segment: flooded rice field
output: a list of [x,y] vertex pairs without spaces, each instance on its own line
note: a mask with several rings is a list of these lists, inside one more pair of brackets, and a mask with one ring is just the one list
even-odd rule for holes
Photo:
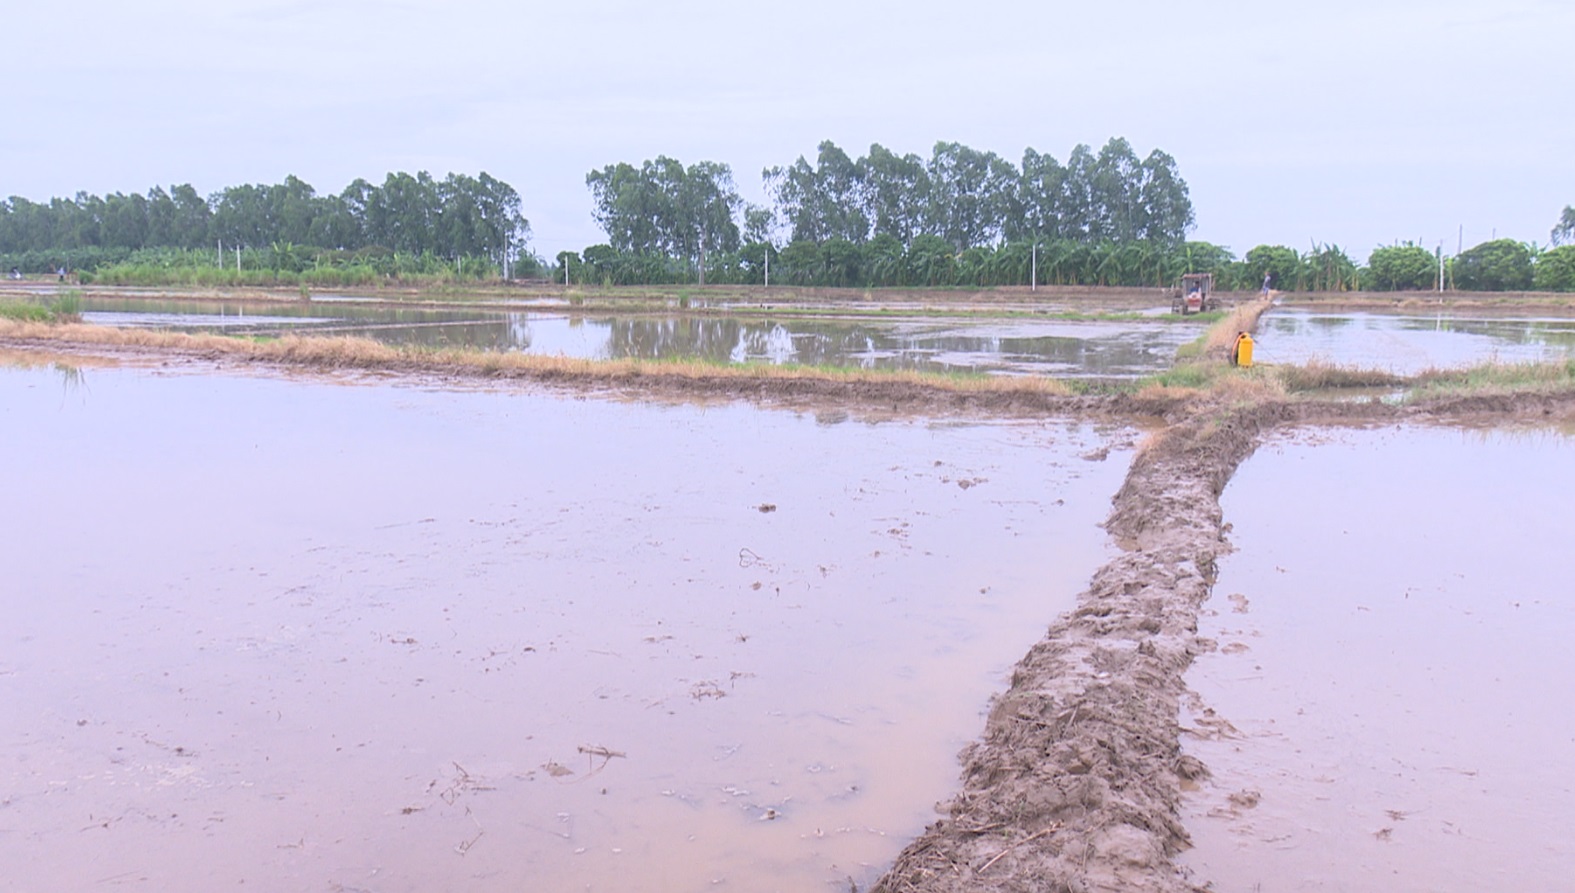
[[738,405],[635,404],[534,393],[64,364],[0,368],[0,460],[12,470],[0,532],[6,616],[0,638],[0,888],[35,891],[92,889],[563,890],[841,890],[870,884],[958,782],[956,757],[1011,664],[1072,601],[1110,551],[1099,523],[1130,462],[1132,432],[1069,422],[859,421],[839,411],[803,414]]
[[1575,318],[1472,316],[1457,313],[1328,311],[1305,308],[1277,307],[1260,318],[1255,335],[1255,355],[1259,363],[1300,365],[1313,361],[1413,375],[1429,368],[1459,368],[1493,361],[1509,363],[1552,361],[1575,357]]
[[1181,857],[1196,879],[1222,892],[1384,889],[1459,891],[1564,888],[1575,871],[1575,714],[1569,708],[1567,680],[1574,671],[1575,608],[1568,560],[1575,522],[1568,500],[1575,487],[1575,430],[1481,430],[1407,427],[1303,433],[1273,441],[1242,465],[1221,500],[1238,550],[1224,560],[1201,633],[1217,640],[1219,651],[1200,657],[1187,676],[1201,700],[1183,721],[1198,732],[1184,747],[1211,768],[1214,777],[1186,798],[1184,820],[1197,848]]
[[587,359],[692,359],[737,363],[754,362],[865,368],[1048,375],[1099,378],[1133,378],[1162,372],[1173,363],[1177,348],[1199,336],[1202,324],[1159,317],[1121,321],[1047,319],[899,319],[784,316],[780,319],[671,314],[630,315],[505,311],[480,308],[444,309],[365,305],[354,301],[254,302],[84,297],[84,319],[93,324],[269,335],[285,333],[355,334],[398,345],[482,349]]

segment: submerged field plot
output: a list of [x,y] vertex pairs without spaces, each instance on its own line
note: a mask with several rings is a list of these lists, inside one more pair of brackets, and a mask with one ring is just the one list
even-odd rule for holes
[[[286,334],[356,336],[406,348],[482,351],[587,360],[696,361],[719,364],[759,364],[1129,380],[1168,369],[1179,347],[1200,335],[1205,323],[1171,316],[1159,290],[1129,290],[1090,305],[1026,292],[998,304],[961,301],[945,292],[872,298],[852,289],[838,301],[761,290],[752,302],[626,299],[573,304],[561,293],[550,298],[455,296],[440,300],[399,300],[326,295],[307,300],[280,294],[251,298],[160,295],[133,289],[98,289],[79,299],[83,320],[91,325],[267,338]],[[43,304],[56,298],[54,289],[20,298]]]
[[[1276,335],[1264,334],[1262,364],[1235,369],[1223,355],[1270,303],[1237,306],[1162,374],[1139,383],[708,363],[553,361],[491,351],[426,351],[352,339],[196,337],[37,322],[0,324],[0,342],[25,369],[0,375],[14,436],[0,454],[16,468],[49,459],[62,473],[22,477],[2,554],[27,589],[0,676],[23,710],[0,731],[13,796],[0,807],[0,847],[47,844],[72,881],[158,884],[249,877],[372,889],[547,886],[599,889],[826,888],[912,893],[1229,890],[1261,882],[1277,832],[1285,751],[1254,726],[1253,703],[1210,702],[1204,679],[1216,660],[1276,660],[1273,610],[1219,575],[1254,560],[1263,504],[1302,520],[1285,535],[1320,572],[1367,563],[1417,587],[1434,566],[1401,547],[1374,556],[1343,544],[1333,525],[1352,511],[1406,533],[1471,513],[1477,547],[1493,511],[1552,517],[1565,473],[1500,445],[1454,468],[1421,434],[1341,452],[1355,424],[1458,432],[1575,425],[1575,361],[1405,373],[1272,360]],[[1370,797],[1341,790],[1342,818],[1295,812],[1306,853],[1363,834],[1383,851],[1426,860],[1417,805],[1383,805],[1384,826],[1366,830]],[[1450,608],[1480,596],[1440,584],[1440,596],[1383,615],[1403,621],[1400,654],[1362,678],[1432,653],[1412,639],[1441,631],[1459,653],[1497,661],[1492,641],[1470,642]],[[1359,602],[1353,613],[1301,617],[1289,655],[1316,655],[1293,679],[1312,680],[1348,631],[1383,631]],[[1272,494],[1220,506],[1237,468],[1272,467],[1288,444],[1314,449]],[[1528,478],[1555,482],[1529,498],[1472,496],[1467,480],[1517,494]],[[1364,748],[1399,761],[1417,741],[1378,734]],[[1497,749],[1498,700],[1466,709]],[[1301,865],[1274,863],[1275,881],[1322,882]],[[1371,756],[1334,756],[1360,789]],[[1218,873],[1220,836],[1249,852]],[[1439,335],[1450,366],[1482,356]],[[1477,773],[1437,789],[1467,803]],[[1241,716],[1228,754],[1203,754]],[[100,876],[83,843],[125,872]],[[1231,695],[1257,692],[1256,666]],[[1552,709],[1526,700],[1517,718]],[[1438,501],[1460,492],[1469,512]]]
[[13,480],[0,538],[8,619],[0,635],[0,857],[7,890],[284,888],[366,890],[843,889],[870,884],[955,784],[955,757],[1008,668],[1110,552],[1099,522],[1125,471],[1132,431],[1071,421],[871,420],[829,406],[817,414],[719,404],[625,403],[406,380],[400,385],[247,375],[217,370],[71,366],[61,357],[0,370],[7,467],[50,470]]
[[1400,375],[1414,375],[1430,368],[1458,368],[1487,362],[1518,363],[1558,361],[1575,357],[1575,317],[1523,312],[1500,315],[1477,310],[1463,311],[1444,306],[1427,310],[1411,309],[1395,311],[1321,309],[1313,305],[1276,308],[1259,319],[1256,335],[1260,362],[1272,364],[1304,364],[1312,362],[1383,371]]
[[1389,889],[1456,891],[1560,888],[1574,872],[1575,727],[1564,682],[1575,668],[1569,646],[1575,627],[1568,555],[1575,528],[1575,427],[1388,427],[1300,431],[1276,437],[1245,462],[1221,500],[1238,550],[1226,557],[1200,631],[1220,646],[1199,658],[1187,678],[1199,696],[1188,712],[1184,748],[1213,772],[1183,800],[1183,818],[1196,846],[1181,862],[1220,893]]

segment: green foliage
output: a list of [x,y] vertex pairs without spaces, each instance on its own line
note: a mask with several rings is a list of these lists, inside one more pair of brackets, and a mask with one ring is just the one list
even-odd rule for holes
[[82,293],[75,289],[70,289],[61,293],[46,303],[0,301],[0,318],[18,321],[51,323],[80,321]]
[[[1225,272],[1231,275],[1240,266],[1226,249],[1206,243],[1183,243],[1169,246],[1149,241],[1088,244],[1066,240],[1045,242],[1009,241],[993,246],[976,246],[959,252],[943,237],[920,233],[906,249],[893,235],[882,233],[861,244],[841,239],[791,242],[779,250],[768,243],[750,243],[734,251],[707,254],[704,281],[716,284],[762,284],[768,254],[772,284],[807,286],[862,287],[955,287],[1026,286],[1035,268],[1040,285],[1100,285],[1161,288],[1173,286],[1183,272]],[[680,284],[698,281],[690,262],[656,252],[621,252],[608,243],[589,246],[571,262],[571,282],[601,285]],[[551,275],[555,282],[563,282],[563,253]]]
[[565,250],[558,253],[554,270],[553,281],[557,284],[567,285],[582,284],[586,281],[586,268],[584,262],[578,253]]
[[818,146],[817,164],[812,167],[802,156],[791,166],[767,168],[762,174],[767,189],[777,204],[777,215],[791,228],[791,239],[795,241],[820,242],[838,239],[849,242],[863,242],[869,233],[870,217],[864,199],[865,160],[855,161],[828,139]]
[[[1301,257],[1294,249],[1284,246],[1259,245],[1248,251],[1244,259],[1245,266],[1257,280],[1253,285],[1261,285],[1265,273],[1270,277],[1270,287],[1279,290],[1296,290],[1302,288],[1303,268]],[[1234,287],[1244,287],[1244,283],[1237,282]]]
[[1452,271],[1456,287],[1466,290],[1496,291],[1529,289],[1533,281],[1533,264],[1532,251],[1527,245],[1511,239],[1499,239],[1477,245],[1454,258]]
[[1373,290],[1386,291],[1431,289],[1437,287],[1438,258],[1435,254],[1420,246],[1408,243],[1378,248],[1370,254],[1363,286]]
[[50,308],[40,304],[32,303],[18,303],[7,301],[0,301],[0,318],[23,322],[49,322],[54,318]]
[[130,262],[131,253],[152,249],[180,249],[206,252],[215,267],[230,265],[218,259],[219,248],[274,249],[269,269],[302,274],[323,251],[354,251],[377,247],[404,255],[483,258],[494,267],[518,255],[531,271],[536,266],[524,246],[530,227],[520,212],[520,198],[513,188],[483,172],[477,178],[454,173],[439,181],[422,171],[417,174],[391,173],[380,187],[358,179],[337,196],[318,196],[310,185],[291,175],[281,185],[235,185],[204,199],[189,185],[151,189],[146,196],[115,193],[102,197],[82,193],[42,205],[17,196],[0,203],[0,254],[30,274],[51,271],[62,264],[71,270],[92,270]]
[[1533,284],[1535,289],[1543,291],[1557,291],[1564,292],[1575,291],[1575,244],[1564,244],[1541,253],[1535,261]]
[[80,321],[82,294],[78,289],[68,289],[58,295],[47,307],[55,319],[65,321]]
[[692,263],[702,284],[705,280],[707,253],[737,251],[741,236],[734,216],[743,204],[734,187],[729,165],[703,161],[687,167],[675,159],[661,155],[637,168],[622,162],[588,174],[585,180],[596,201],[595,218],[608,235],[612,246],[622,252],[668,254]]
[[1143,385],[1153,384],[1167,387],[1200,389],[1209,387],[1219,374],[1220,367],[1216,364],[1185,361],[1196,358],[1197,354],[1187,355],[1178,351],[1178,359],[1183,360],[1169,370],[1142,381]]
[[1559,221],[1550,232],[1550,239],[1553,245],[1558,246],[1575,244],[1575,207],[1565,206]]
[[951,142],[937,142],[928,161],[912,154],[900,156],[875,143],[867,156],[855,160],[829,140],[820,144],[815,165],[800,157],[791,166],[767,168],[762,174],[776,207],[776,216],[788,229],[789,240],[820,243],[835,239],[860,244],[885,235],[910,248],[920,236],[929,235],[948,241],[956,254],[1009,242],[1066,241],[1085,243],[1148,241],[1172,245],[1180,242],[1195,221],[1189,195],[1172,157],[1157,149],[1141,160],[1124,138],[1113,138],[1096,153],[1085,144],[1075,147],[1065,167],[1052,156],[1027,149],[1020,169],[994,153]]
[[82,281],[107,285],[220,287],[233,286],[271,287],[275,286],[331,288],[371,286],[385,282],[432,283],[471,281],[496,277],[501,271],[487,258],[447,258],[428,253],[402,253],[373,248],[354,251],[331,251],[273,244],[263,249],[247,249],[240,252],[240,270],[236,266],[234,253],[225,253],[226,266],[218,267],[214,251],[166,248],[137,250],[118,263],[110,263],[79,275]]
[[1311,252],[1302,261],[1305,286],[1311,291],[1343,291],[1357,288],[1359,283],[1357,266],[1338,246],[1315,244]]

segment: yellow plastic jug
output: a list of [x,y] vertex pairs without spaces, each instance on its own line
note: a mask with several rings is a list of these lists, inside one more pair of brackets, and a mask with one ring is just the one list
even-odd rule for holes
[[1239,335],[1236,343],[1234,359],[1237,366],[1242,367],[1251,367],[1253,363],[1253,340],[1250,334],[1244,332]]

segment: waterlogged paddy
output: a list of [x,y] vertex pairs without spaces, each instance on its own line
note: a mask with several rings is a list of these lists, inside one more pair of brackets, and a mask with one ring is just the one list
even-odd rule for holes
[[360,335],[399,345],[470,348],[588,359],[699,359],[716,362],[823,365],[877,369],[908,369],[1131,379],[1165,370],[1174,362],[1176,349],[1201,334],[1201,324],[1156,319],[1131,321],[902,319],[869,319],[784,317],[777,320],[688,315],[571,315],[467,309],[400,308],[331,300],[297,304],[86,298],[84,320],[95,324],[254,334],[293,332]]
[[1451,891],[1564,889],[1575,871],[1575,715],[1569,704],[1575,613],[1569,558],[1575,523],[1568,501],[1575,488],[1575,432],[1395,428],[1300,435],[1265,447],[1243,464],[1222,498],[1237,550],[1224,561],[1202,634],[1218,639],[1220,650],[1200,657],[1187,678],[1203,701],[1187,721],[1201,733],[1183,746],[1212,769],[1214,778],[1185,800],[1184,820],[1196,846],[1182,861],[1220,893],[1381,889]]
[[654,405],[487,391],[61,366],[0,369],[0,462],[12,469],[0,531],[5,619],[0,634],[0,852],[7,889],[285,890],[840,890],[869,884],[956,785],[956,757],[1009,668],[1109,556],[1101,521],[1129,463],[1131,434],[1072,423],[868,421],[732,405]]
[[1314,361],[1412,375],[1429,368],[1458,368],[1494,361],[1508,363],[1555,361],[1575,357],[1575,318],[1502,318],[1404,312],[1319,311],[1310,309],[1277,307],[1260,318],[1255,335],[1255,358],[1258,362],[1301,365]]

